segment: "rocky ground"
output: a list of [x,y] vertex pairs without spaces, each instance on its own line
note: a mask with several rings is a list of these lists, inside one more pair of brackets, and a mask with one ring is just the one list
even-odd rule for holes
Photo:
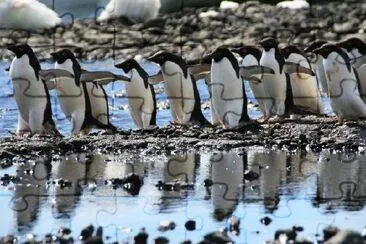
[[56,155],[71,152],[97,152],[118,154],[123,151],[144,151],[152,154],[178,150],[186,150],[190,149],[203,150],[211,149],[224,151],[234,148],[243,148],[253,146],[263,146],[268,148],[288,150],[311,150],[317,152],[326,149],[348,152],[358,152],[363,153],[366,147],[366,122],[348,122],[339,126],[335,117],[322,117],[308,116],[295,120],[287,119],[282,123],[272,123],[263,125],[251,124],[238,131],[227,131],[220,129],[192,127],[188,129],[168,127],[157,129],[152,131],[122,130],[117,135],[92,135],[81,137],[70,137],[60,138],[35,136],[31,137],[0,137],[0,155],[2,167],[10,166],[13,158],[26,157],[35,157],[39,155],[50,154]]
[[19,31],[6,31],[2,30],[0,44],[0,58],[5,60],[13,57],[6,51],[5,46],[10,43],[28,42],[35,50],[40,60],[51,58],[49,54],[53,49],[66,48],[72,48],[80,59],[90,62],[96,60],[112,58],[124,59],[131,55],[138,55],[147,56],[159,50],[164,49],[183,54],[188,59],[194,59],[220,45],[225,44],[235,47],[245,43],[256,43],[265,36],[274,35],[284,44],[291,42],[303,47],[307,46],[312,41],[318,38],[330,41],[336,41],[355,34],[366,41],[366,4],[361,0],[348,0],[340,2],[336,1],[318,4],[314,0],[312,9],[293,11],[285,9],[279,9],[274,6],[251,1],[241,4],[239,8],[233,10],[229,9],[223,10],[215,7],[207,8],[187,8],[180,12],[162,15],[158,18],[147,23],[131,25],[121,20],[98,24],[92,19],[75,21],[72,25],[65,16],[66,25],[56,28],[55,33],[51,31],[47,34],[29,34]]

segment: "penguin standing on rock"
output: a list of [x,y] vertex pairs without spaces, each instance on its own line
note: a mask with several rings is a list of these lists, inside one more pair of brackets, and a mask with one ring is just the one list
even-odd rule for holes
[[210,124],[201,112],[201,100],[198,91],[195,78],[193,76],[189,71],[186,62],[180,57],[171,53],[161,51],[148,58],[149,61],[159,64],[161,69],[163,80],[164,78],[164,88],[170,103],[172,117],[173,119],[172,124],[188,125],[192,123],[197,124],[201,126]]
[[[321,99],[316,77],[312,75],[307,74],[303,74],[299,72],[294,73],[290,74],[291,86],[294,108],[300,113],[320,115],[324,115],[324,105]],[[290,45],[280,50],[287,64],[298,65],[299,69],[304,67],[311,70],[311,66],[309,61],[306,56],[307,55],[294,45]]]
[[[266,98],[266,93],[265,93],[262,81],[262,76],[258,77],[255,76],[251,79],[247,79],[250,87],[258,103],[259,108],[263,115],[259,120],[261,120],[269,115],[269,110],[272,100]],[[237,49],[233,49],[232,51],[240,55],[242,59],[241,63],[241,67],[246,68],[255,66],[259,66],[259,64],[262,52],[257,46],[246,45]]]
[[244,123],[250,121],[247,110],[247,99],[242,80],[240,76],[240,69],[239,64],[233,53],[228,49],[224,47],[219,47],[212,53],[204,57],[203,58],[202,63],[211,63],[211,83],[209,88],[211,91],[212,106],[221,123],[225,129],[231,129],[240,127]]
[[[323,64],[323,57],[320,55],[315,55],[315,58],[312,58],[310,61],[317,78],[318,82],[320,85],[322,92],[326,94],[328,93],[328,86]],[[322,40],[317,40],[310,44],[311,45],[304,49],[305,54],[306,53],[312,53],[312,51],[318,48],[327,43],[326,41]]]
[[357,75],[350,62],[348,55],[339,47],[333,44],[326,44],[319,48],[314,50],[314,53],[322,56],[324,60],[323,62],[325,71],[327,76],[329,92],[329,97],[333,109],[336,113],[338,117],[338,121],[341,125],[345,119],[354,120],[361,118],[366,118],[366,105],[360,97],[359,88],[359,81]]
[[[110,130],[114,132],[117,130],[109,121],[109,112],[107,96],[103,86],[94,82],[85,82],[88,80],[87,71],[81,69],[80,65],[71,51],[67,49],[64,49],[57,52],[51,53],[52,57],[56,60],[55,68],[65,70],[74,75],[74,78],[59,78],[55,80],[56,86],[56,92],[59,99],[60,105],[67,118],[71,120],[72,124],[72,128],[71,132],[73,135],[86,134],[93,128],[96,128]],[[92,81],[91,76],[89,81]]]
[[156,128],[156,102],[155,93],[153,85],[149,84],[149,76],[143,68],[133,59],[129,59],[119,64],[115,65],[115,67],[120,68],[127,74],[130,76],[130,81],[125,83],[126,85],[126,91],[129,105],[129,109],[134,122],[139,129],[152,129]]
[[360,95],[364,102],[366,102],[366,43],[362,41],[362,40],[358,38],[353,37],[351,38],[344,40],[346,41],[338,42],[336,45],[346,50],[349,57],[352,65],[356,70],[359,78],[360,84]]
[[41,134],[51,134],[61,136],[61,135],[56,128],[54,121],[52,118],[52,113],[50,97],[45,81],[40,77],[41,66],[36,56],[30,46],[26,44],[20,44],[22,45],[9,46],[8,50],[12,51],[16,56],[13,60],[10,67],[9,72],[13,83],[14,95],[19,112],[17,134],[19,135],[23,135],[27,133],[34,134],[36,133]]
[[278,41],[273,38],[269,37],[260,41],[259,44],[264,48],[260,61],[260,65],[268,67],[274,70],[276,74],[264,76],[262,80],[265,93],[266,93],[266,99],[271,101],[270,107],[268,110],[269,114],[260,122],[267,122],[272,115],[276,115],[275,120],[278,121],[283,120],[285,115],[286,106],[285,104],[286,100],[290,99],[291,93],[291,89],[289,75],[285,73],[284,67],[285,65],[285,61],[279,50],[278,45]]

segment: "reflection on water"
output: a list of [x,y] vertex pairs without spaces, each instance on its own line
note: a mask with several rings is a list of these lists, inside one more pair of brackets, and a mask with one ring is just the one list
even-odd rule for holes
[[[248,240],[270,239],[274,233],[267,230],[263,235],[249,234],[261,230],[259,219],[265,215],[272,216],[274,229],[283,227],[284,223],[289,227],[295,224],[306,226],[305,233],[314,234],[314,222],[305,219],[326,220],[330,213],[336,216],[346,216],[348,222],[338,217],[339,223],[334,223],[358,230],[364,225],[358,217],[366,214],[364,208],[366,197],[366,157],[362,155],[353,155],[334,154],[325,152],[318,155],[308,153],[292,154],[286,152],[258,149],[246,151],[218,152],[200,154],[193,152],[154,156],[122,154],[124,155],[77,154],[66,155],[53,162],[51,157],[19,164],[12,169],[0,170],[0,177],[6,173],[18,177],[21,181],[12,185],[0,187],[0,205],[4,212],[4,221],[13,225],[0,227],[0,235],[11,232],[22,236],[31,231],[41,235],[56,228],[71,224],[75,237],[82,228],[91,223],[96,225],[101,223],[96,216],[105,208],[103,221],[110,221],[119,226],[132,227],[134,235],[144,225],[153,238],[161,234],[157,230],[158,223],[164,219],[174,220],[181,228],[165,234],[173,240],[179,236],[184,237],[184,224],[189,216],[199,216],[204,224],[192,237],[197,242],[204,233],[215,230],[225,225],[225,220],[233,215],[241,216],[243,221],[248,221],[251,231],[244,232]],[[283,224],[277,217],[284,207],[292,209]],[[248,172],[255,173],[260,177],[251,179],[244,179]],[[9,207],[3,207],[6,201],[10,202]],[[360,213],[353,216],[350,211]],[[146,211],[157,208],[158,211]]]

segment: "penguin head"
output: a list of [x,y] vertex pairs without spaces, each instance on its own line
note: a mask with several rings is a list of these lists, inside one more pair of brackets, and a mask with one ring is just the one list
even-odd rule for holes
[[323,40],[317,40],[313,42],[308,46],[308,47],[304,49],[304,52],[309,53],[309,52],[313,52],[314,50],[319,48],[323,45],[327,43],[327,41]]
[[116,68],[119,68],[123,70],[126,74],[130,72],[132,69],[136,69],[137,70],[140,66],[137,62],[136,60],[131,58],[132,59],[129,59],[121,63],[115,65]]
[[73,53],[68,49],[62,49],[62,50],[52,53],[51,54],[51,55],[58,64],[62,64],[63,63],[67,60],[70,59],[72,61],[76,60],[76,59]]
[[164,65],[165,62],[170,61],[176,63],[180,63],[183,61],[184,63],[184,60],[180,57],[172,53],[171,53],[164,51],[160,51],[147,58],[151,63],[152,62],[156,63],[160,65]]
[[224,58],[226,58],[230,60],[234,59],[236,60],[235,56],[234,55],[228,48],[224,47],[218,47],[218,48],[208,55],[203,57],[202,59],[202,63],[206,63],[209,64],[213,61],[212,60],[217,63],[218,62],[219,62]]
[[280,50],[281,52],[281,53],[285,59],[288,59],[290,55],[294,53],[294,54],[298,54],[302,56],[306,57],[305,53],[299,49],[299,48],[294,45],[289,45],[285,47]]
[[232,49],[232,52],[239,54],[243,59],[248,55],[253,55],[258,60],[260,60],[261,55],[261,51],[258,47],[249,45],[245,45],[245,46],[235,49]]
[[354,37],[347,39],[341,42],[338,42],[336,45],[347,50],[347,52],[351,52],[353,48],[358,50],[360,54],[366,54],[366,43],[361,40],[361,39]]
[[270,49],[275,48],[275,49],[278,48],[278,44],[279,44],[277,40],[276,39],[271,37],[269,37],[262,39],[259,43],[264,49],[265,51],[269,51]]
[[21,58],[24,54],[28,55],[30,58],[30,56],[34,56],[34,53],[31,47],[27,44],[21,44],[17,45],[11,45],[6,48],[11,51],[15,54],[17,58]]

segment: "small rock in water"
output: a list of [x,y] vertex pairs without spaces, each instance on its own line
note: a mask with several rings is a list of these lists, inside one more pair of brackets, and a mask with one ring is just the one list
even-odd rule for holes
[[9,234],[10,235],[3,236],[5,237],[0,238],[0,243],[9,244],[17,243],[15,242],[17,241],[16,238],[14,236]]
[[186,230],[191,231],[195,230],[196,228],[196,222],[193,220],[188,220],[185,224],[185,226]]
[[329,226],[323,229],[323,240],[326,241],[335,235],[336,235],[339,230],[337,227],[333,226]]
[[164,232],[164,231],[173,230],[175,229],[176,225],[174,222],[167,220],[163,220],[162,222],[161,220],[158,230]]
[[228,222],[229,224],[229,229],[231,233],[232,231],[234,235],[239,235],[240,233],[240,228],[239,230],[240,223],[240,219],[239,219],[235,216],[231,216],[233,217],[229,218]]
[[157,237],[154,241],[155,244],[168,244],[169,242],[169,240],[165,237]]
[[263,225],[268,226],[272,221],[272,219],[271,218],[266,216],[267,217],[262,218],[260,221]]
[[146,231],[145,232],[145,228],[142,228],[138,234],[134,237],[134,240],[136,244],[143,244],[147,243],[148,237],[148,235]]
[[363,237],[358,233],[354,231],[346,230],[342,230],[340,231],[339,231],[333,236],[328,240],[323,243],[326,244],[336,244],[334,243],[341,244],[363,244],[365,243]]
[[276,231],[274,236],[275,240],[280,240],[282,244],[283,243],[287,243],[287,241],[295,241],[296,239],[297,234],[295,229],[291,228],[293,229],[281,229]]
[[247,171],[249,172],[245,172],[244,175],[244,179],[250,181],[251,181],[255,180],[259,178],[259,174],[253,171]]

